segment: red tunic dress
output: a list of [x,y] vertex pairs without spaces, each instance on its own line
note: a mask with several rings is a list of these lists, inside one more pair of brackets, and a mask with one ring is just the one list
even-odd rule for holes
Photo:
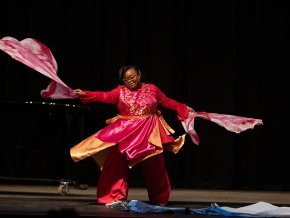
[[129,162],[129,168],[137,163],[151,156],[161,153],[165,149],[177,154],[184,142],[184,135],[175,140],[170,134],[174,132],[166,123],[157,109],[157,106],[160,105],[168,109],[176,111],[179,120],[183,120],[187,118],[188,114],[188,110],[186,105],[169,98],[156,86],[152,84],[142,83],[140,87],[136,90],[131,90],[122,85],[108,92],[94,91],[96,92],[86,91],[86,95],[81,98],[82,103],[97,102],[102,102],[116,105],[119,111],[119,115],[109,120],[109,125],[99,131],[71,148],[70,153],[74,161],[78,161],[90,156],[94,158],[98,165],[102,168],[106,156],[111,147],[118,145],[120,152],[126,155],[126,158]]

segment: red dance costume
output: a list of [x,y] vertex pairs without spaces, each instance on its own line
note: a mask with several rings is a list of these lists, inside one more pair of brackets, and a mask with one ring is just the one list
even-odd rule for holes
[[122,199],[127,200],[128,192],[128,167],[131,167],[138,163],[141,164],[148,192],[148,196],[151,203],[158,204],[167,204],[170,193],[170,185],[162,153],[164,149],[172,152],[176,154],[183,145],[185,135],[181,136],[176,140],[169,134],[174,132],[167,124],[157,110],[157,105],[161,105],[165,108],[176,111],[179,120],[183,120],[187,118],[188,114],[188,109],[186,105],[169,98],[157,87],[152,84],[141,83],[141,87],[135,90],[131,90],[122,85],[108,92],[92,91],[86,91],[86,95],[80,98],[83,103],[96,102],[102,102],[116,105],[119,111],[119,115],[109,120],[109,125],[99,131],[71,148],[71,156],[75,162],[90,156],[97,162],[101,169],[101,173],[97,188],[98,203],[108,203]]

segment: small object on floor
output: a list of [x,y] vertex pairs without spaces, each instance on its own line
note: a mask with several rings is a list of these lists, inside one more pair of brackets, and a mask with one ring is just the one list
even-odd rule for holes
[[84,190],[88,189],[88,185],[86,184],[80,184],[75,181],[68,179],[62,179],[58,181],[60,182],[60,184],[58,188],[58,192],[62,195],[67,195],[69,192],[69,186],[71,186],[75,188],[75,189]]

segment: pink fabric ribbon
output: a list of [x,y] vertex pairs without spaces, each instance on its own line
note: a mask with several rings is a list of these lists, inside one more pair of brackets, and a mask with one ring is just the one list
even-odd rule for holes
[[190,112],[187,118],[181,122],[184,129],[190,136],[193,142],[198,145],[200,142],[200,140],[195,130],[194,125],[195,118],[198,117],[211,121],[223,127],[229,131],[237,133],[240,133],[248,129],[253,129],[255,125],[262,125],[263,121],[260,119],[251,118],[238,116],[223,114],[212,113],[202,112]]
[[0,39],[0,49],[7,53],[14,59],[24,64],[51,79],[51,82],[46,89],[41,91],[41,96],[44,98],[60,99],[61,98],[77,98],[72,89],[67,86],[57,75],[57,63],[52,53],[49,48],[42,43],[32,38],[27,38],[19,42],[18,40],[12,37],[8,36]]

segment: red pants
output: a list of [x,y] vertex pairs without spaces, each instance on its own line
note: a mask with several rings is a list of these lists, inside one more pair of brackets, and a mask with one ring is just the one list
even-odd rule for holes
[[[109,203],[118,200],[123,199],[127,200],[128,194],[128,163],[124,155],[120,153],[116,145],[109,154],[104,164],[99,180],[97,188],[97,195],[99,203]],[[142,167],[148,193],[149,201],[154,204],[164,204],[164,205],[168,203],[171,187],[170,183],[165,166],[163,154],[159,154],[149,158],[145,160],[140,163]]]

